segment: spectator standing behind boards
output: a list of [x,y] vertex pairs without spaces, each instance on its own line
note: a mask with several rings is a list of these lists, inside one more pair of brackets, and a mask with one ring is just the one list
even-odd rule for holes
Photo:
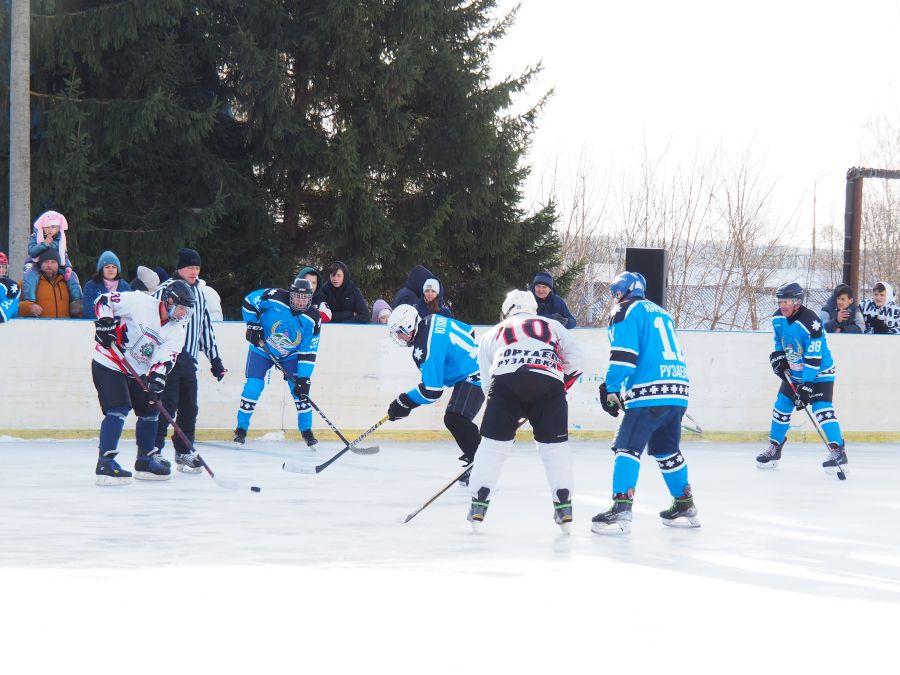
[[83,296],[83,318],[96,319],[94,305],[98,296],[104,293],[119,293],[133,291],[132,287],[120,276],[121,265],[117,256],[112,251],[105,251],[99,256],[96,268],[96,273],[85,285]]
[[860,309],[865,322],[865,332],[869,334],[900,334],[900,309],[894,301],[894,289],[888,282],[880,281],[873,286],[873,297],[860,303]]
[[372,316],[371,319],[372,323],[377,324],[386,325],[390,317],[392,309],[386,300],[379,298],[373,304]]
[[328,266],[329,282],[325,284],[322,290],[325,301],[331,310],[331,323],[369,323],[369,309],[364,297],[358,287],[352,282],[348,267],[342,261],[337,261]]
[[538,304],[537,315],[558,320],[565,328],[570,329],[575,327],[577,323],[562,297],[555,293],[553,277],[547,271],[541,271],[536,274],[530,288]]
[[415,307],[422,298],[424,283],[431,278],[436,278],[434,274],[427,268],[422,265],[416,265],[408,274],[404,287],[396,292],[391,302],[391,308],[395,308],[402,304],[407,304]]
[[322,323],[327,323],[331,321],[331,309],[325,299],[322,286],[320,273],[313,267],[306,266],[299,270],[296,277],[301,277],[309,281],[313,290],[313,295],[310,307],[318,309]]
[[433,277],[426,280],[423,285],[422,290],[422,297],[415,306],[420,317],[425,317],[432,314],[440,314],[449,318],[453,318],[453,313],[444,301],[441,284],[438,279]]
[[132,290],[144,292],[152,295],[160,283],[160,279],[157,273],[153,270],[144,266],[138,266],[135,278],[130,283]]
[[61,214],[54,211],[47,211],[37,218],[34,224],[34,230],[28,243],[28,252],[29,258],[25,260],[22,290],[22,299],[32,302],[36,300],[36,291],[40,274],[38,257],[46,250],[53,250],[57,252],[60,268],[60,272],[68,286],[70,300],[82,299],[82,291],[79,280],[73,269],[68,256],[65,232],[68,228],[67,219]]
[[824,328],[827,333],[841,333],[862,334],[865,329],[865,323],[861,313],[854,301],[854,294],[849,285],[839,284],[834,290],[831,297],[822,308],[819,315]]
[[42,252],[38,258],[39,281],[35,290],[35,297],[34,301],[23,298],[19,307],[19,317],[56,318],[80,318],[82,314],[81,290],[79,287],[77,299],[73,299],[60,267],[59,255],[56,249],[48,248]]
[[17,315],[21,292],[19,284],[8,276],[9,260],[5,253],[0,252],[0,324],[6,323]]
[[[201,260],[198,252],[192,249],[184,248],[178,251],[176,267],[173,277],[160,284],[153,295],[160,300],[167,298],[167,289],[180,287],[179,280],[184,281],[193,296],[194,310],[188,319],[184,346],[168,376],[160,401],[192,444],[188,446],[178,434],[174,436],[176,470],[187,473],[201,473],[203,463],[191,447],[194,441],[198,406],[198,357],[201,349],[210,361],[212,375],[221,382],[227,371],[221,360],[205,297],[198,283],[201,269]],[[158,421],[154,446],[161,452],[164,447],[168,424],[164,417]]]

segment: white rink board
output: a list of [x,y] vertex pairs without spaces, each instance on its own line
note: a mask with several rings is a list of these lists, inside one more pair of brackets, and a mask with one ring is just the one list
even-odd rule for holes
[[[16,320],[0,327],[0,358],[2,414],[0,430],[89,430],[99,428],[100,412],[89,369],[94,345],[92,322],[73,320]],[[768,356],[773,348],[771,332],[684,331],[679,334],[692,380],[690,413],[705,431],[748,432],[768,429],[777,383],[769,368]],[[389,401],[418,382],[418,373],[408,351],[391,342],[383,325],[324,325],[311,396],[340,429],[366,429],[385,414]],[[838,372],[834,406],[846,432],[900,432],[900,416],[885,411],[896,399],[894,384],[900,381],[900,336],[828,335]],[[233,429],[241,390],[247,349],[243,322],[216,322],[215,328],[223,361],[229,372],[220,384],[211,376],[207,359],[200,355],[200,410],[197,429]],[[609,360],[606,329],[575,329],[576,338],[590,359],[588,368],[570,393],[570,428],[574,431],[613,431],[618,423],[598,409],[596,388]],[[264,392],[253,418],[253,430],[296,429],[296,412],[286,386],[277,372]],[[391,431],[443,429],[442,418],[448,394],[435,405],[417,410],[407,419],[392,426]],[[314,429],[326,428],[324,423],[314,414]],[[799,414],[794,423],[804,424]]]

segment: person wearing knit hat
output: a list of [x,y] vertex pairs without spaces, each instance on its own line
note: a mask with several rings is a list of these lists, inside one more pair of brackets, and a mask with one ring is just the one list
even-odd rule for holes
[[81,299],[82,293],[80,282],[72,267],[68,254],[65,231],[69,228],[68,220],[62,214],[55,211],[45,211],[33,223],[33,231],[28,244],[28,257],[25,261],[23,270],[22,299],[33,302],[39,280],[40,254],[46,250],[51,249],[57,252],[60,271],[68,286],[69,295],[72,300]]
[[453,319],[453,314],[451,310],[444,301],[440,280],[434,277],[425,280],[422,287],[422,298],[414,305],[422,318],[431,314],[440,314]]
[[121,277],[121,262],[114,252],[107,250],[102,252],[98,258],[96,266],[96,272],[85,285],[83,296],[84,310],[83,309],[84,318],[96,319],[96,311],[94,305],[100,294],[116,292],[120,293],[132,291],[132,287]]
[[564,299],[555,293],[553,277],[546,271],[540,271],[535,276],[529,289],[536,299],[538,306],[537,315],[554,319],[568,329],[574,328],[578,323],[569,309]]
[[33,298],[23,297],[19,305],[18,316],[29,318],[80,318],[82,313],[82,294],[79,286],[77,290],[77,297],[74,297],[60,267],[60,257],[58,251],[52,248],[47,248],[39,254],[37,264],[39,280],[33,291]]
[[[196,249],[182,248],[177,253],[175,269],[172,277],[160,283],[153,296],[162,299],[170,286],[180,280],[187,284],[194,298],[194,311],[189,317],[184,346],[168,376],[160,400],[183,434],[174,434],[172,439],[175,450],[175,468],[184,473],[200,473],[203,469],[203,463],[193,446],[198,412],[198,372],[199,352],[203,350],[210,364],[210,371],[217,381],[221,381],[227,372],[221,359],[206,297],[200,284],[201,258]],[[165,444],[169,425],[165,415],[158,419],[154,446],[161,452]]]
[[6,323],[17,315],[21,292],[19,285],[13,280],[8,275],[9,260],[5,253],[0,250],[0,324]]
[[144,266],[138,266],[136,273],[136,278],[131,283],[132,289],[141,291],[150,294],[152,294],[160,284],[160,279],[158,275],[154,270]]

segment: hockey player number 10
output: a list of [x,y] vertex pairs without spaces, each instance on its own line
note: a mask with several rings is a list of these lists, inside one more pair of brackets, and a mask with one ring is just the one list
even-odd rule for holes
[[[653,325],[658,330],[663,348],[662,355],[663,359],[669,361],[675,360],[684,361],[684,355],[677,338],[673,323],[670,319],[666,325],[663,318],[658,316],[654,320]],[[673,351],[673,344],[676,351]]]

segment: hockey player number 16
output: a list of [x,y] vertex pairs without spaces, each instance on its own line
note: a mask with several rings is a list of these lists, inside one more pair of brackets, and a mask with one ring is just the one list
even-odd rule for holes
[[[663,318],[658,316],[654,320],[653,325],[658,330],[663,348],[662,355],[664,359],[669,361],[676,360],[684,361],[684,355],[677,338],[673,323],[670,319],[666,325]],[[674,344],[675,351],[671,348]]]

